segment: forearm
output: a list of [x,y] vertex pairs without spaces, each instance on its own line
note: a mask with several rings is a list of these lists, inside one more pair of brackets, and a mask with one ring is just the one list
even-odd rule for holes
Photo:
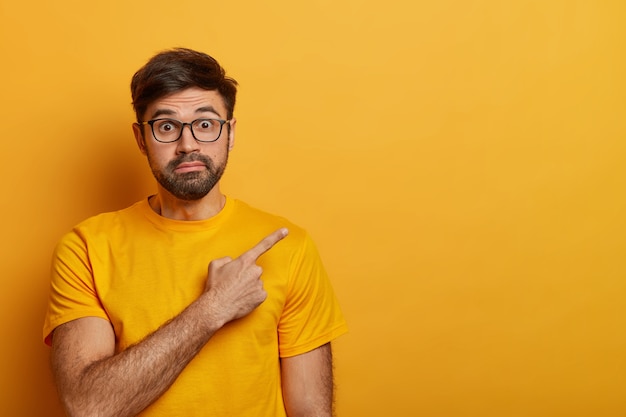
[[[158,399],[173,383],[185,367],[195,356],[222,324],[212,319],[207,297],[203,296],[176,317],[140,342],[117,354],[97,360],[74,372],[55,372],[61,396],[71,417],[88,416],[113,416],[117,417],[134,416]],[[55,358],[67,362],[67,358],[63,358],[63,351],[69,352],[61,342],[53,351],[53,367]]]

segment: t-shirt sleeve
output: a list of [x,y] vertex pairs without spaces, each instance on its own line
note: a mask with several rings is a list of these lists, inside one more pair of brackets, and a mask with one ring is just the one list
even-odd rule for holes
[[305,353],[329,342],[347,331],[347,325],[332,287],[317,250],[310,237],[306,234],[298,252],[294,257],[290,270],[291,275],[287,291],[287,296],[278,327],[280,357],[288,357]]
[[75,230],[65,235],[58,244],[53,254],[51,267],[50,296],[44,323],[43,332],[44,342],[50,346],[52,333],[57,326],[79,318],[91,316],[109,319],[98,297],[89,260],[87,244]]

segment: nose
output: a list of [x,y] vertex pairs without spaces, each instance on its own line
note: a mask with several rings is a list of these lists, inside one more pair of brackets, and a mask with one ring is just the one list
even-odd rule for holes
[[194,152],[199,150],[199,144],[193,136],[191,129],[191,124],[183,124],[181,136],[178,142],[177,151],[179,153],[189,153]]

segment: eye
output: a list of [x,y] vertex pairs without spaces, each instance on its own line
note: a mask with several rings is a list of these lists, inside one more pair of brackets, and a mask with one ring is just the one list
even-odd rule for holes
[[214,129],[217,123],[215,120],[209,119],[201,119],[197,120],[195,125],[194,127],[200,130],[205,131]]
[[158,120],[155,122],[155,126],[158,131],[159,132],[165,134],[176,132],[180,129],[180,126],[178,122],[174,120],[168,119],[161,119],[163,120]]

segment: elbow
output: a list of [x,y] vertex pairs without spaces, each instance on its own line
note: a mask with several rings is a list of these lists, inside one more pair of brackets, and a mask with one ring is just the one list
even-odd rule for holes
[[67,417],[124,417],[124,415],[117,413],[117,414],[105,409],[91,398],[83,396],[75,396],[65,395],[60,398]]
[[66,413],[67,417],[104,417],[104,414],[97,410],[93,407],[88,406],[88,402],[83,399],[78,398],[78,399],[66,395],[61,397],[61,401],[64,409]]

